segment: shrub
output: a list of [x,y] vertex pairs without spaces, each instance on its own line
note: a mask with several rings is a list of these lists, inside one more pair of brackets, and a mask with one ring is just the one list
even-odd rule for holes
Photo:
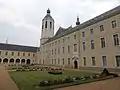
[[75,80],[81,80],[81,78],[80,77],[76,77]]
[[107,70],[105,67],[100,75],[101,76],[108,76],[109,74],[108,70]]
[[118,77],[118,74],[113,73],[109,73],[109,75],[112,75],[114,77]]
[[52,74],[57,75],[62,74],[62,71],[54,70],[50,71],[47,73]]

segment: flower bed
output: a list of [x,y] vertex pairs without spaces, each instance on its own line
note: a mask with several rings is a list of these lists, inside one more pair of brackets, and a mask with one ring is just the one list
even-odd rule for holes
[[[64,84],[73,82],[77,82],[78,80],[79,84],[84,83],[85,83],[93,81],[97,81],[111,78],[116,77],[118,77],[118,75],[113,73],[110,73],[106,70],[108,69],[104,69],[101,74],[97,75],[99,74],[90,76],[75,77],[70,77],[64,78],[60,80],[50,80],[46,81],[48,80],[44,81],[41,81],[39,84],[39,86],[49,86],[53,85]],[[54,70],[50,72],[47,73],[53,74],[57,74],[61,73],[56,70]]]

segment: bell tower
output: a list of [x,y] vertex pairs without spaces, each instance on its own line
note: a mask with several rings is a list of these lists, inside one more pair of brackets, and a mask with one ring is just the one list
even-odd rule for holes
[[41,37],[40,41],[40,45],[47,41],[48,39],[54,36],[54,20],[50,14],[50,9],[48,9],[47,12],[46,16],[43,18],[42,23]]

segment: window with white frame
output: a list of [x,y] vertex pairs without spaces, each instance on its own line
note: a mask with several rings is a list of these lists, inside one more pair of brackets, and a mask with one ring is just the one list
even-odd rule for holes
[[106,56],[102,56],[103,67],[106,67],[107,65],[107,61]]
[[84,67],[86,64],[86,57],[83,57],[84,63]]
[[105,46],[105,38],[102,37],[101,40],[101,48],[104,48]]
[[85,42],[83,42],[83,51],[85,51]]
[[100,30],[101,32],[104,31],[104,26],[102,25],[100,25]]
[[116,66],[119,67],[120,67],[120,55],[116,56]]
[[96,65],[95,58],[96,57],[92,57],[92,65],[95,66]]
[[94,49],[95,48],[94,44],[94,40],[91,40],[91,49]]
[[116,35],[113,35],[114,44],[115,46],[119,45],[119,38],[118,34],[114,34]]
[[112,28],[116,28],[117,26],[117,24],[116,20],[114,20],[110,23],[112,24]]

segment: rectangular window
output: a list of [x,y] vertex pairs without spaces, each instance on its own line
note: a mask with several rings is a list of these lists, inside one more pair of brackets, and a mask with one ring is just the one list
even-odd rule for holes
[[102,56],[103,67],[106,67],[107,65],[107,63],[106,56]]
[[56,64],[56,60],[55,58],[54,64]]
[[14,52],[12,52],[12,57],[14,54]]
[[85,42],[83,42],[83,51],[85,51]]
[[91,40],[91,49],[94,49],[95,48],[94,44],[94,40]]
[[82,32],[82,37],[85,37],[85,32]]
[[64,46],[63,48],[63,54],[64,52]]
[[20,56],[20,52],[18,52],[18,56]]
[[58,64],[60,64],[60,59],[58,59]]
[[85,66],[86,64],[86,57],[83,57],[84,63]]
[[116,20],[115,20],[111,22],[112,24],[112,28],[116,28],[117,26]]
[[53,63],[53,58],[52,60],[52,65]]
[[60,48],[58,46],[58,54],[60,54]]
[[119,67],[120,67],[120,55],[118,56],[116,56],[116,66]]
[[23,56],[25,56],[25,53],[23,53]]
[[104,48],[105,46],[105,39],[103,38],[101,38],[101,48]]
[[114,34],[116,35],[113,35],[114,44],[115,46],[119,45],[119,38],[118,34]]
[[56,54],[56,48],[55,50],[55,56]]
[[74,35],[74,39],[76,39],[76,35]]
[[30,56],[30,53],[28,53],[28,56]]
[[90,29],[90,33],[93,34],[94,30],[93,32],[93,29]]
[[33,57],[35,57],[35,54],[33,54]]
[[95,66],[96,65],[95,58],[96,57],[92,57],[92,65]]
[[63,66],[64,64],[64,58],[63,60]]
[[8,52],[6,52],[5,54],[7,57],[8,53]]
[[65,41],[65,39],[63,39],[63,44]]
[[70,53],[70,46],[68,46],[68,53]]
[[68,58],[68,65],[70,65],[70,58]]
[[74,52],[77,52],[77,44],[74,44]]
[[60,39],[58,42],[58,45],[60,45]]
[[53,48],[52,50],[52,56],[53,54]]
[[100,31],[104,31],[104,26],[102,25],[100,25]]

